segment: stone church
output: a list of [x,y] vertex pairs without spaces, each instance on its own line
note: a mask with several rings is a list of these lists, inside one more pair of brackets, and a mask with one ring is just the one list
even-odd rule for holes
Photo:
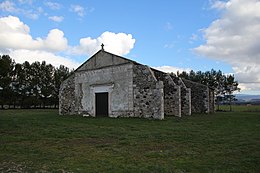
[[79,114],[85,116],[100,117],[98,116],[119,117],[139,117],[159,119],[164,119],[164,115],[171,116],[176,116],[180,117],[184,115],[190,115],[193,113],[209,113],[214,112],[214,90],[204,85],[176,77],[150,67],[111,53],[104,50],[102,45],[102,48],[74,71],[72,75],[61,84],[59,96],[59,113],[62,115],[68,114],[73,115]]

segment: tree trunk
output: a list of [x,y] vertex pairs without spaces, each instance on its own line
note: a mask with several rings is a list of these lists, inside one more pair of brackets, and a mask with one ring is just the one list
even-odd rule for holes
[[230,98],[229,102],[230,110],[229,109],[230,113],[232,111],[231,98]]
[[43,100],[43,109],[45,109],[45,97]]

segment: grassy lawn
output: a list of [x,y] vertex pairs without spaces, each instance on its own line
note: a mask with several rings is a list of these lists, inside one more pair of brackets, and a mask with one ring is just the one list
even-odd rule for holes
[[[232,106],[232,111],[237,112],[260,112],[260,105],[232,105],[231,108]],[[228,111],[230,110],[230,106],[228,105],[220,105],[219,109],[224,111]],[[217,106],[216,107],[217,109]]]
[[195,115],[183,118],[169,117],[162,121],[133,118],[120,118],[116,119],[108,118],[86,118],[74,116],[58,116],[57,110],[2,110],[0,113],[0,172],[107,172],[174,172],[178,173],[185,172],[260,172],[260,112],[222,112],[209,115]]

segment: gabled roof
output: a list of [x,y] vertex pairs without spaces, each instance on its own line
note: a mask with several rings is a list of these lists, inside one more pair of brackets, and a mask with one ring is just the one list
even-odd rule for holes
[[101,68],[106,67],[123,64],[129,63],[136,64],[140,64],[132,60],[125,58],[121,56],[116,55],[106,51],[103,48],[96,53],[93,55],[86,61],[75,70],[75,72],[85,70],[92,70]]
[[[86,61],[75,70],[74,72],[76,72],[88,70],[93,70],[108,67],[112,66],[125,64],[130,63],[137,65],[144,65],[137,62],[115,54],[108,52],[103,49],[101,49],[93,55]],[[181,79],[177,77],[173,76],[170,77],[179,85],[180,85],[180,83],[186,87],[190,88],[192,83],[197,85],[201,85],[202,86],[207,87],[207,86],[200,83],[195,82],[185,79]],[[166,73],[156,69],[149,67],[152,71],[160,73],[165,75]]]
[[187,87],[192,88],[192,85],[198,85],[202,87],[206,87],[210,88],[208,86],[200,83],[196,82],[183,78],[181,78],[184,83]]

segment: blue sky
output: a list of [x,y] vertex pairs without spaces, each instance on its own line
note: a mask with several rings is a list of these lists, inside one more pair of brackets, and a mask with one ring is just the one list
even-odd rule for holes
[[63,64],[71,68],[75,68],[86,60],[100,48],[100,44],[104,42],[105,50],[151,66],[167,72],[179,70],[197,70],[205,71],[213,69],[234,74],[241,84],[242,93],[260,94],[260,45],[257,40],[260,40],[260,4],[259,0],[151,0],[133,0],[129,1],[115,0],[80,0],[76,1],[48,0],[1,0],[0,5],[0,43],[0,54],[10,54],[18,63],[26,60],[30,62],[44,60],[57,66]]

